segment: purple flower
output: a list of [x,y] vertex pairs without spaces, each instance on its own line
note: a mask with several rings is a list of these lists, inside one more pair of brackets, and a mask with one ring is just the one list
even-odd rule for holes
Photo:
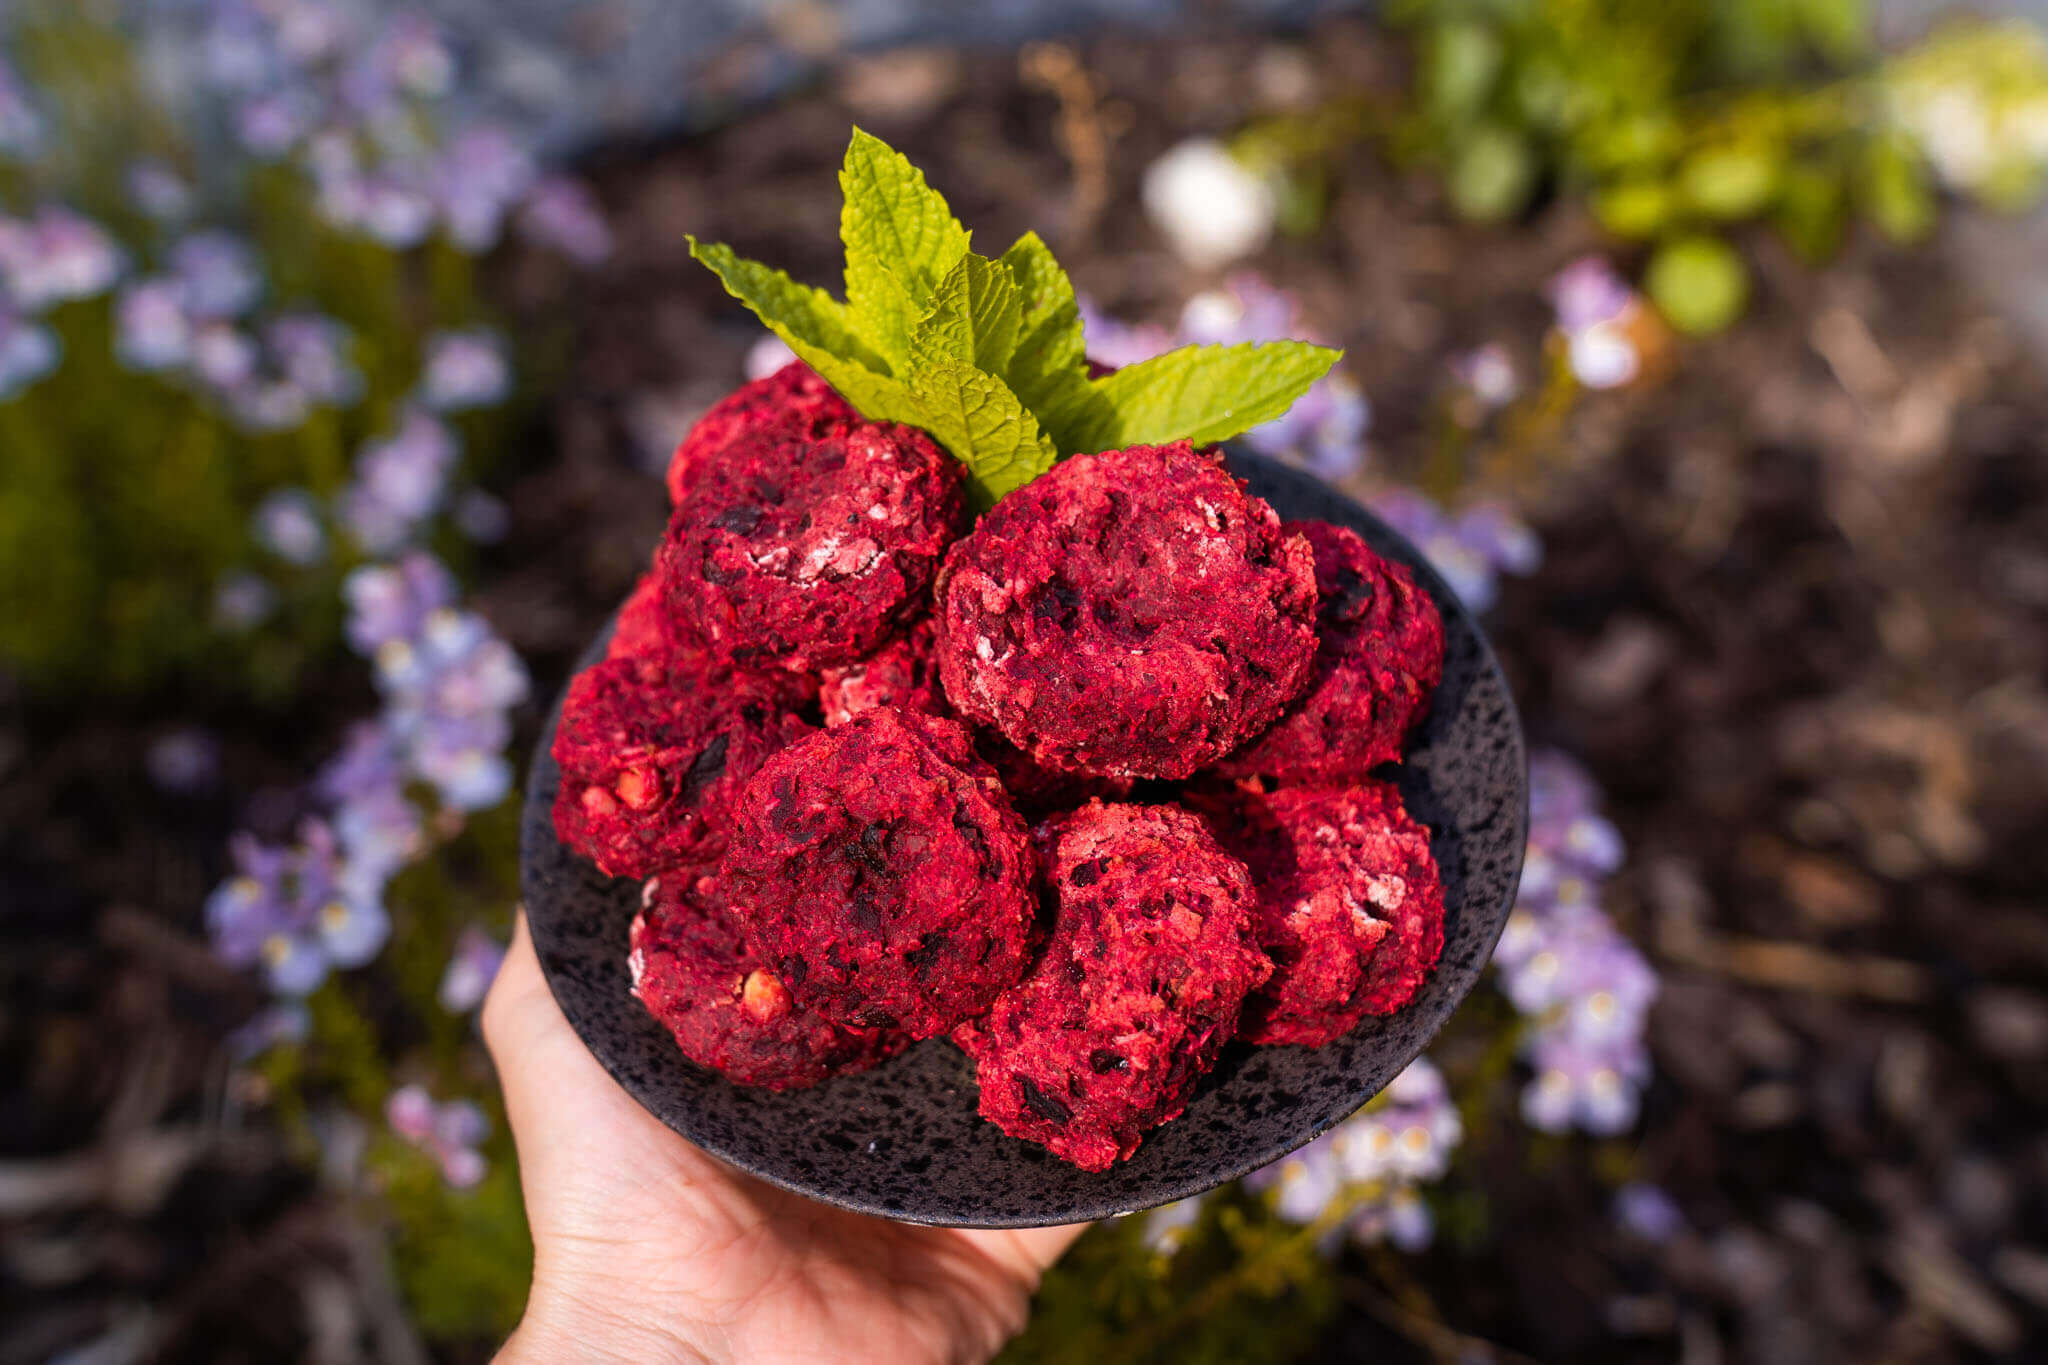
[[214,786],[219,776],[220,746],[216,737],[206,730],[188,726],[170,731],[153,740],[145,754],[145,765],[151,780],[163,792],[180,795],[201,793]]
[[1199,1219],[1206,1197],[1197,1194],[1151,1210],[1145,1215],[1144,1242],[1156,1254],[1171,1256],[1177,1251]]
[[193,206],[193,190],[180,174],[166,162],[155,159],[143,159],[131,163],[126,172],[126,187],[130,201],[141,214],[158,222],[169,223],[181,221],[189,215]]
[[310,1033],[311,1024],[310,1015],[304,1005],[295,1000],[274,1002],[264,1007],[227,1037],[226,1051],[237,1063],[245,1063],[279,1045],[304,1041]]
[[319,108],[310,93],[302,86],[287,86],[257,95],[243,101],[236,112],[236,133],[241,146],[259,160],[274,160],[288,153],[313,129],[319,118]]
[[226,231],[210,230],[192,234],[179,241],[169,252],[169,273],[183,288],[183,305],[192,318],[218,320],[238,317],[247,312],[262,294],[263,282],[261,267],[254,249],[244,240]]
[[333,806],[332,823],[338,841],[360,880],[379,887],[421,851],[424,835],[420,813],[403,794],[405,756],[397,737],[382,722],[366,721],[352,726],[340,751],[324,765],[315,781],[315,791]]
[[579,265],[594,266],[609,257],[614,245],[612,233],[594,196],[582,182],[566,176],[548,176],[535,183],[520,213],[519,225],[522,235],[534,244],[558,251]]
[[392,564],[358,568],[344,581],[343,592],[351,611],[345,629],[351,646],[366,655],[374,655],[390,642],[407,642],[422,636],[428,616],[453,604],[457,585],[444,566],[423,551],[411,551]]
[[401,13],[387,19],[379,33],[343,72],[341,83],[342,96],[356,111],[373,120],[391,115],[395,101],[407,96],[432,100],[449,92],[455,73],[454,60],[436,24],[419,14]]
[[193,326],[184,306],[184,289],[176,280],[158,277],[136,281],[124,289],[116,302],[116,353],[122,364],[139,371],[156,372],[183,366],[190,360],[193,343]]
[[374,169],[362,169],[352,144],[344,134],[315,136],[310,145],[308,157],[318,190],[318,208],[324,218],[337,227],[364,232],[379,243],[400,251],[420,244],[430,234],[435,218],[436,204],[428,187],[431,175],[424,167],[391,159]]
[[18,316],[0,299],[0,403],[10,400],[54,371],[61,360],[61,346],[56,336],[49,328]]
[[224,393],[240,388],[256,376],[261,353],[253,339],[226,322],[212,322],[199,327],[193,334],[191,352],[191,370],[207,386]]
[[389,935],[389,919],[362,879],[352,875],[332,830],[325,823],[311,819],[302,826],[299,843],[290,847],[264,846],[245,833],[229,841],[236,873],[211,894],[204,910],[216,952],[232,966],[263,966],[272,989],[286,996],[303,996],[318,986],[333,967],[357,967],[375,955]]
[[396,434],[366,444],[357,456],[355,481],[342,494],[340,515],[361,547],[372,554],[389,554],[414,537],[421,523],[439,508],[458,452],[454,435],[434,416],[415,409],[406,413]]
[[505,954],[505,947],[480,928],[472,925],[463,930],[439,987],[438,1000],[443,1008],[452,1013],[467,1013],[480,1005],[494,980]]
[[325,555],[326,540],[318,502],[304,489],[286,488],[267,495],[255,511],[252,524],[254,538],[267,550],[294,565],[305,566],[315,563]]
[[1548,290],[1557,318],[1557,329],[1566,341],[1568,364],[1581,384],[1596,389],[1620,387],[1632,381],[1640,371],[1641,357],[1628,329],[1642,308],[1639,298],[1604,259],[1590,255],[1573,262],[1552,279]]
[[1147,324],[1126,324],[1100,312],[1088,298],[1078,299],[1088,357],[1101,364],[1116,368],[1134,364],[1172,349],[1176,343],[1173,335],[1162,328]]
[[1478,399],[1482,408],[1489,411],[1504,407],[1520,394],[1520,381],[1511,358],[1505,347],[1496,342],[1490,342],[1453,357],[1450,366],[1455,381]]
[[0,153],[24,159],[34,158],[42,150],[46,132],[45,121],[31,101],[26,87],[12,66],[0,55]]
[[486,250],[497,243],[504,217],[533,184],[538,171],[530,154],[506,128],[486,123],[469,128],[456,135],[442,151],[437,182],[442,216],[452,240],[466,251]]
[[427,341],[420,397],[425,406],[436,411],[449,412],[492,405],[503,400],[510,388],[510,368],[501,337],[487,329],[480,328],[436,334]]
[[351,726],[340,750],[322,767],[314,783],[314,791],[329,803],[343,804],[400,790],[404,779],[402,754],[395,736],[378,721],[359,721]]
[[437,1104],[423,1087],[409,1084],[393,1092],[386,1101],[386,1118],[395,1134],[432,1155],[450,1185],[468,1189],[481,1181],[488,1167],[477,1147],[489,1135],[489,1123],[477,1105],[463,1099]]
[[1656,1244],[1667,1243],[1686,1229],[1686,1221],[1683,1212],[1666,1192],[1653,1184],[1637,1181],[1624,1185],[1616,1193],[1613,1206],[1615,1221],[1626,1231],[1642,1240]]
[[1395,488],[1381,491],[1370,499],[1375,511],[1422,552],[1460,598],[1475,611],[1484,611],[1495,601],[1499,574],[1527,574],[1540,562],[1541,546],[1533,531],[1499,504],[1479,503],[1453,517],[1418,491]]
[[276,607],[276,593],[267,580],[247,571],[238,571],[226,575],[216,586],[213,611],[215,621],[224,628],[236,631],[246,631],[260,624],[270,616]]
[[362,378],[349,358],[350,336],[347,328],[331,318],[311,313],[292,313],[279,316],[265,325],[263,334],[270,360],[283,378],[313,402],[343,406],[353,401],[361,392]]
[[416,640],[389,640],[377,652],[378,685],[386,697],[395,731],[404,739],[414,773],[434,785],[443,804],[457,810],[479,810],[497,804],[510,790],[512,773],[501,751],[510,734],[507,710],[525,700],[529,683],[522,663],[479,616],[443,609],[429,613]]
[[213,91],[229,94],[249,93],[272,84],[280,75],[279,60],[267,27],[253,7],[238,0],[215,0],[208,8],[209,21],[199,37],[201,77]]
[[288,380],[256,379],[241,384],[224,395],[232,415],[243,429],[255,433],[269,433],[291,430],[302,424],[310,412],[311,403],[307,394]]
[[1526,1122],[1547,1132],[1564,1132],[1576,1127],[1598,1136],[1612,1136],[1627,1131],[1637,1121],[1640,1089],[1649,1082],[1648,1056],[1638,1048],[1587,1046],[1558,1034],[1539,1034],[1525,1050],[1536,1074],[1522,1094],[1521,1107]]
[[15,305],[24,312],[39,313],[56,304],[97,296],[111,287],[123,270],[123,257],[113,238],[96,223],[63,207],[45,207],[28,221],[0,219],[0,274]]
[[747,381],[759,380],[775,373],[797,358],[794,351],[778,336],[771,332],[765,332],[749,349],[742,366]]

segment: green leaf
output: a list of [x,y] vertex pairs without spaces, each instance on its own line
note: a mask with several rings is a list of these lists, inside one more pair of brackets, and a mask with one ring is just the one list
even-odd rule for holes
[[1661,247],[1646,270],[1645,283],[1649,296],[1675,328],[1695,335],[1721,331],[1739,317],[1747,301],[1749,285],[1746,267],[1734,249],[1718,238],[1701,236],[1676,240]]
[[918,424],[922,412],[904,385],[882,371],[882,362],[855,338],[846,324],[843,306],[819,289],[796,282],[781,271],[738,256],[726,245],[701,243],[689,237],[691,254],[718,275],[725,287],[857,409],[871,419]]
[[880,359],[860,341],[848,324],[845,307],[822,290],[795,281],[782,271],[737,255],[727,244],[701,243],[693,236],[688,237],[691,254],[715,273],[729,293],[748,307],[773,331],[801,354],[808,348],[842,358],[867,369],[887,373]]
[[1685,196],[1698,212],[1709,217],[1733,220],[1751,216],[1763,210],[1777,191],[1780,171],[1778,147],[1761,145],[1739,145],[1704,150],[1687,159],[1679,175]]
[[979,505],[985,507],[1049,469],[1056,459],[1053,446],[1022,402],[1001,380],[958,360],[940,357],[918,368],[912,383],[921,419],[918,423],[968,467],[971,488]]
[[1003,264],[969,252],[957,262],[935,288],[930,311],[919,321],[911,336],[909,352],[912,371],[943,357],[957,360],[997,376],[1003,373],[1017,347],[1023,304],[1013,273]]
[[1061,454],[1075,453],[1083,447],[1074,438],[1091,425],[1114,419],[1107,403],[1088,380],[1086,349],[1078,303],[1071,281],[1035,231],[1022,236],[1002,255],[1017,283],[1024,307],[1018,343],[1004,378],[1019,398],[1035,414]]
[[1187,346],[1122,369],[1095,382],[1094,387],[1110,403],[1110,417],[1084,427],[1077,449],[1100,450],[1186,439],[1200,445],[1224,440],[1281,415],[1340,359],[1343,352],[1298,341]]
[[1452,204],[1462,217],[1478,222],[1499,222],[1523,210],[1534,187],[1537,170],[1536,156],[1524,138],[1499,124],[1480,124],[1471,129],[1458,145],[1448,172],[1447,188]]
[[882,141],[855,127],[839,174],[843,200],[840,231],[846,254],[845,275],[848,322],[892,370],[907,361],[912,329],[930,307],[936,285],[968,251],[970,237],[938,192],[929,187],[922,172]]

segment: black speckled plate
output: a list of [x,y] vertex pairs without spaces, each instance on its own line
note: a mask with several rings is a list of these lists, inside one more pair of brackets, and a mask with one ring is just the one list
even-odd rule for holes
[[1380,553],[1410,564],[1442,610],[1447,632],[1446,670],[1432,710],[1398,775],[1407,808],[1430,828],[1446,891],[1446,944],[1439,967],[1410,1004],[1393,1016],[1368,1020],[1322,1049],[1232,1045],[1178,1119],[1149,1133],[1133,1158],[1100,1175],[1081,1171],[979,1119],[972,1065],[945,1040],[928,1040],[869,1072],[782,1094],[736,1086],[688,1061],[628,992],[626,932],[640,900],[636,882],[606,878],[557,840],[550,815],[560,773],[550,757],[554,717],[541,736],[530,773],[522,830],[522,885],[533,938],[553,994],[588,1047],[628,1092],[680,1134],[733,1165],[789,1190],[844,1208],[920,1223],[994,1228],[1069,1223],[1136,1211],[1196,1194],[1268,1164],[1354,1112],[1417,1056],[1475,984],[1512,906],[1526,838],[1527,782],[1523,736],[1506,680],[1478,626],[1419,552],[1364,509],[1306,474],[1256,455],[1233,450],[1230,466],[1287,519],[1323,519],[1353,527]]

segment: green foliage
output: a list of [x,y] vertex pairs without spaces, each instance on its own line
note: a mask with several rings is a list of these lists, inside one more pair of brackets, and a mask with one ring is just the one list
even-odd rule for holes
[[1659,247],[1646,272],[1645,285],[1652,300],[1677,329],[1700,334],[1720,331],[1740,315],[1749,294],[1746,267],[1734,249],[1716,237],[1697,236],[1670,241]]
[[881,141],[855,128],[840,175],[847,302],[715,244],[689,239],[692,255],[864,415],[922,427],[967,467],[973,497],[983,508],[1043,472],[1060,456],[1144,441],[1222,441],[1281,413],[1339,358],[1339,353],[1297,342],[1253,348],[1189,347],[1100,380],[1090,378],[1073,285],[1043,242],[1030,233],[995,260],[972,252],[969,234],[916,168]]

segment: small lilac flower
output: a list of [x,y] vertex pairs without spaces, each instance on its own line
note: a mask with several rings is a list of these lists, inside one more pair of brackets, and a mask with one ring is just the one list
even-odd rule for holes
[[193,189],[174,168],[162,160],[146,158],[131,163],[126,172],[126,189],[130,201],[143,216],[162,223],[174,223],[184,220],[192,210],[194,197]]
[[191,352],[191,370],[205,385],[222,392],[231,392],[255,378],[261,353],[254,340],[227,322],[212,322],[199,327],[193,334]]
[[208,7],[208,21],[199,38],[200,73],[211,90],[226,94],[242,94],[272,85],[280,73],[278,57],[266,24],[250,5],[233,0],[218,0]]
[[566,176],[548,176],[535,183],[520,212],[519,225],[522,236],[536,245],[555,250],[581,266],[595,266],[609,257],[614,247],[613,235],[594,196],[582,182]]
[[386,1120],[397,1135],[433,1156],[450,1186],[469,1188],[480,1182],[488,1168],[477,1148],[489,1134],[489,1123],[479,1108],[471,1102],[459,1099],[438,1105],[421,1085],[407,1085],[393,1092],[386,1101]]
[[1579,382],[1590,389],[1618,388],[1632,381],[1640,371],[1641,360],[1628,329],[1642,307],[1638,297],[1603,258],[1588,256],[1573,262],[1552,279],[1548,290],[1557,318],[1557,329],[1566,341],[1568,363]]
[[1145,1216],[1143,1239],[1147,1247],[1157,1254],[1170,1257],[1177,1251],[1199,1219],[1206,1196],[1196,1195],[1150,1210]]
[[414,536],[420,524],[440,506],[458,452],[454,435],[433,415],[415,410],[406,413],[396,433],[363,446],[356,459],[356,479],[342,495],[340,514],[361,547],[374,555],[394,552]]
[[58,303],[95,297],[112,287],[124,267],[123,255],[113,238],[96,223],[63,207],[45,207],[27,221],[0,219],[0,274],[15,305],[24,312],[39,313]]
[[393,875],[417,857],[426,843],[421,812],[395,787],[358,793],[334,808],[331,819],[337,841],[345,856],[349,884],[366,898],[381,899],[383,888]]
[[375,955],[389,935],[389,920],[380,902],[366,895],[365,887],[350,877],[337,840],[327,824],[311,819],[302,826],[299,843],[288,848],[262,845],[246,834],[236,835],[229,847],[237,872],[208,898],[205,915],[217,954],[233,966],[263,966],[272,989],[283,995],[303,996],[318,986],[332,968],[359,966]]
[[238,1063],[246,1063],[280,1045],[303,1042],[311,1032],[310,1012],[297,999],[269,1003],[227,1037],[225,1044],[228,1055]]
[[210,320],[236,318],[249,311],[263,292],[262,268],[253,247],[243,239],[225,231],[209,230],[187,235],[172,248],[168,256],[170,276],[183,286],[183,303],[188,313],[195,318]]
[[205,792],[214,786],[219,777],[220,745],[216,737],[206,730],[188,726],[167,732],[152,741],[145,755],[145,765],[151,780],[161,791],[176,795],[186,795]]
[[1500,343],[1490,342],[1453,357],[1449,366],[1456,382],[1476,398],[1484,410],[1491,411],[1504,407],[1520,394],[1520,381],[1509,353]]
[[457,810],[483,810],[503,799],[510,789],[512,772],[501,751],[509,736],[508,710],[525,699],[529,683],[523,665],[480,617],[443,608],[429,614],[416,640],[388,640],[377,652],[378,685],[387,698],[394,726],[405,741],[414,772],[435,786],[444,805]]
[[472,925],[463,930],[439,987],[437,998],[442,1007],[451,1013],[467,1013],[480,1005],[494,980],[505,954],[505,947],[483,930]]
[[1655,1185],[1635,1180],[1623,1186],[1616,1193],[1613,1204],[1615,1220],[1625,1231],[1647,1242],[1661,1244],[1668,1242],[1685,1230],[1686,1220],[1682,1211],[1667,1193]]
[[45,121],[30,99],[27,88],[11,65],[0,55],[0,153],[24,159],[34,158],[42,150],[46,133]]
[[341,192],[340,202],[345,205],[340,224],[359,228],[382,245],[401,250],[416,246],[427,239],[434,222],[435,208],[431,195],[417,183],[419,178],[388,166],[359,176]]
[[362,378],[349,357],[350,335],[347,328],[335,320],[314,313],[294,313],[279,316],[265,325],[263,335],[270,359],[284,379],[313,402],[332,405],[347,405],[361,393]]
[[312,405],[308,395],[289,380],[259,379],[241,384],[224,395],[232,415],[241,428],[251,433],[272,433],[292,430],[303,424],[310,412]]
[[1173,348],[1176,343],[1173,335],[1162,328],[1148,324],[1126,324],[1096,309],[1091,299],[1082,296],[1078,301],[1088,357],[1092,360],[1117,369],[1151,358]]
[[794,351],[779,336],[767,331],[750,348],[744,360],[744,376],[750,381],[765,378],[777,372],[797,358]]
[[420,397],[425,406],[436,411],[450,412],[492,405],[502,401],[510,389],[510,368],[501,337],[486,328],[440,333],[427,342]]
[[314,791],[329,803],[340,804],[401,789],[403,781],[403,759],[396,737],[380,721],[366,720],[351,724],[341,748],[322,767],[314,782]]
[[268,618],[276,608],[276,591],[266,580],[246,570],[227,574],[216,586],[213,611],[215,621],[224,628],[240,632],[252,629]]
[[392,101],[404,95],[433,100],[449,92],[455,75],[454,59],[438,26],[426,16],[402,12],[387,19],[379,33],[343,75],[343,93],[360,112],[373,117],[388,112]]
[[318,503],[310,493],[300,487],[276,490],[265,497],[254,513],[252,524],[254,537],[267,550],[294,565],[305,566],[315,563],[325,555],[326,540]]
[[57,369],[62,355],[61,345],[52,329],[15,315],[4,300],[0,300],[0,402],[5,402],[25,391]]
[[343,593],[350,609],[345,631],[351,646],[365,655],[376,655],[387,643],[411,641],[423,634],[428,616],[451,605],[456,597],[456,583],[443,565],[423,551],[411,551],[392,564],[358,568],[344,582]]
[[1547,1132],[1563,1132],[1575,1127],[1599,1136],[1616,1136],[1633,1126],[1639,1113],[1639,1092],[1649,1079],[1648,1059],[1640,1050],[1583,1046],[1561,1035],[1537,1035],[1525,1052],[1536,1074],[1522,1094],[1521,1107],[1526,1122]]
[[1378,1198],[1368,1199],[1350,1221],[1347,1228],[1353,1240],[1362,1245],[1372,1245],[1382,1241],[1391,1242],[1397,1249],[1412,1254],[1427,1249],[1434,1236],[1434,1218],[1427,1203],[1412,1186],[1396,1186]]
[[319,111],[310,93],[302,86],[288,86],[256,95],[243,101],[236,112],[236,135],[242,147],[258,160],[269,161],[284,156],[310,133],[318,120]]
[[452,511],[453,519],[458,530],[467,538],[477,544],[494,544],[504,539],[510,528],[511,521],[510,512],[502,500],[481,489],[473,488],[464,491],[456,498]]
[[313,66],[337,54],[351,37],[349,18],[333,0],[270,0],[267,10],[273,26],[273,38],[278,52],[290,64],[302,68]]
[[193,338],[192,322],[185,309],[183,286],[176,280],[158,277],[139,280],[126,287],[118,297],[115,310],[117,358],[129,368],[145,372],[157,372],[184,366],[191,357]]
[[442,151],[437,185],[442,215],[452,241],[467,251],[484,251],[497,243],[504,217],[532,186],[538,173],[532,156],[508,130],[495,124],[471,126],[456,135]]
[[1453,518],[1422,493],[1407,489],[1385,489],[1371,498],[1373,509],[1420,550],[1466,604],[1477,612],[1490,607],[1498,594],[1497,578],[1501,573],[1522,574],[1531,571],[1540,560],[1540,542],[1530,530],[1499,505],[1480,504]]

